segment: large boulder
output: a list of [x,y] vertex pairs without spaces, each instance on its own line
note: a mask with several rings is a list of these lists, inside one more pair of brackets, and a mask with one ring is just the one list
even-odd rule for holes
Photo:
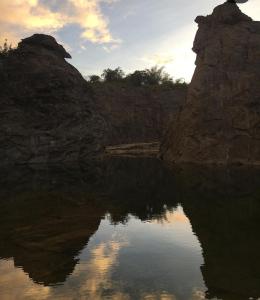
[[36,34],[21,41],[16,49],[0,57],[0,80],[1,84],[0,107],[0,164],[19,163],[61,163],[85,161],[96,157],[103,152],[102,139],[104,129],[103,120],[96,112],[89,94],[86,82],[79,72],[64,59],[70,57],[63,47],[57,43],[53,37],[41,34]]
[[174,163],[190,162],[195,163],[209,163],[225,164],[229,163],[260,164],[260,31],[260,22],[256,22],[241,12],[235,3],[227,2],[215,8],[212,14],[206,17],[197,17],[196,21],[199,27],[194,43],[193,50],[197,53],[196,68],[192,81],[189,87],[187,99],[176,123],[169,130],[161,146],[161,156],[164,160]]

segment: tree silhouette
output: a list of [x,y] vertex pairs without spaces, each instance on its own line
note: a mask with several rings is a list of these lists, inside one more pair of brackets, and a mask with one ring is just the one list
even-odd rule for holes
[[109,68],[104,70],[101,76],[104,80],[105,81],[109,82],[114,81],[119,81],[123,79],[124,77],[124,73],[120,67],[119,67],[115,69],[114,70]]
[[13,44],[8,44],[8,40],[6,38],[5,41],[3,45],[4,46],[0,46],[0,57],[4,57],[6,56],[13,50],[12,45]]
[[89,81],[90,83],[94,83],[101,82],[101,77],[97,75],[90,75],[89,77]]

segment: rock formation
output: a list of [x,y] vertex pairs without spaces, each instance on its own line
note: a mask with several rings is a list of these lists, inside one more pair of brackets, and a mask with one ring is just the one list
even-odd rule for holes
[[185,85],[174,88],[164,88],[159,86],[153,87],[135,87],[128,84],[122,84],[115,82],[99,84],[93,86],[93,96],[98,111],[106,121],[108,129],[106,143],[110,145],[133,143],[148,142],[160,140],[169,124],[176,116],[185,100],[187,92],[187,88]]
[[194,43],[193,50],[197,53],[196,68],[192,81],[189,87],[187,99],[175,125],[170,128],[161,146],[161,156],[164,160],[174,163],[190,162],[195,163],[209,163],[225,164],[229,163],[260,164],[260,31],[260,22],[256,22],[241,12],[235,3],[226,2],[214,9],[213,14],[206,17],[199,16],[196,20],[199,27]]
[[206,299],[240,300],[245,299],[257,299],[260,294],[260,287],[259,283],[260,273],[260,240],[258,239],[260,224],[259,181],[260,169],[246,166],[233,166],[228,168],[220,166],[208,167],[204,166],[185,166],[178,175],[179,184],[177,186],[180,197],[178,200],[183,206],[185,213],[189,219],[194,233],[198,238],[201,246],[204,259],[204,263],[201,267],[202,273],[207,290]]
[[0,164],[19,163],[62,163],[88,160],[100,153],[102,149],[102,137],[104,130],[103,120],[96,112],[88,92],[88,88],[85,81],[79,72],[63,59],[71,56],[57,43],[53,37],[41,34],[36,34],[19,42],[18,48],[0,57],[0,80],[1,84],[0,109],[1,122],[0,127]]

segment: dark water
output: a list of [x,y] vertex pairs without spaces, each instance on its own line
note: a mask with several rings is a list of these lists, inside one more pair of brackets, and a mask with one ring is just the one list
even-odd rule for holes
[[31,168],[25,167],[1,169],[0,210],[0,299],[141,299],[184,300],[217,299],[230,300],[257,299],[260,295],[260,171],[243,168],[221,169],[203,169],[187,167],[170,171],[155,159],[125,159],[114,158],[94,166],[58,168]]

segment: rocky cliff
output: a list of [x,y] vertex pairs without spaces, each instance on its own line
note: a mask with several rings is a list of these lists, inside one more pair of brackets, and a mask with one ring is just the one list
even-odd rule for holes
[[199,16],[196,20],[199,27],[194,43],[193,50],[197,53],[196,68],[188,93],[187,100],[181,112],[175,125],[170,128],[162,144],[161,151],[161,156],[164,160],[175,163],[187,162],[200,163],[212,163],[225,164],[229,163],[260,164],[260,31],[260,22],[256,22],[241,12],[235,3],[227,2],[215,8],[212,14],[206,17]]
[[57,43],[53,37],[40,34],[36,34],[19,42],[18,48],[0,57],[0,80],[1,84],[0,107],[0,163],[62,163],[88,160],[101,153],[104,128],[103,120],[94,109],[91,99],[88,95],[88,88],[85,81],[79,72],[64,59],[71,56]]
[[177,174],[178,182],[176,192],[180,197],[178,200],[183,206],[185,213],[189,219],[194,233],[198,238],[201,246],[204,260],[201,270],[206,287],[207,285],[206,299],[240,300],[247,299],[258,299],[260,292],[260,287],[259,283],[260,273],[260,241],[258,238],[260,225],[259,218],[260,209],[259,194],[259,182],[260,170],[251,166],[234,166],[226,168],[226,166],[200,166],[186,166]]
[[136,87],[131,85],[117,82],[98,83],[92,86],[94,100],[98,111],[106,121],[107,127],[107,136],[106,143],[109,145],[132,143],[148,142],[160,140],[169,124],[175,118],[184,102],[187,93],[187,89],[186,85],[180,86],[173,88],[168,88],[161,86]]

